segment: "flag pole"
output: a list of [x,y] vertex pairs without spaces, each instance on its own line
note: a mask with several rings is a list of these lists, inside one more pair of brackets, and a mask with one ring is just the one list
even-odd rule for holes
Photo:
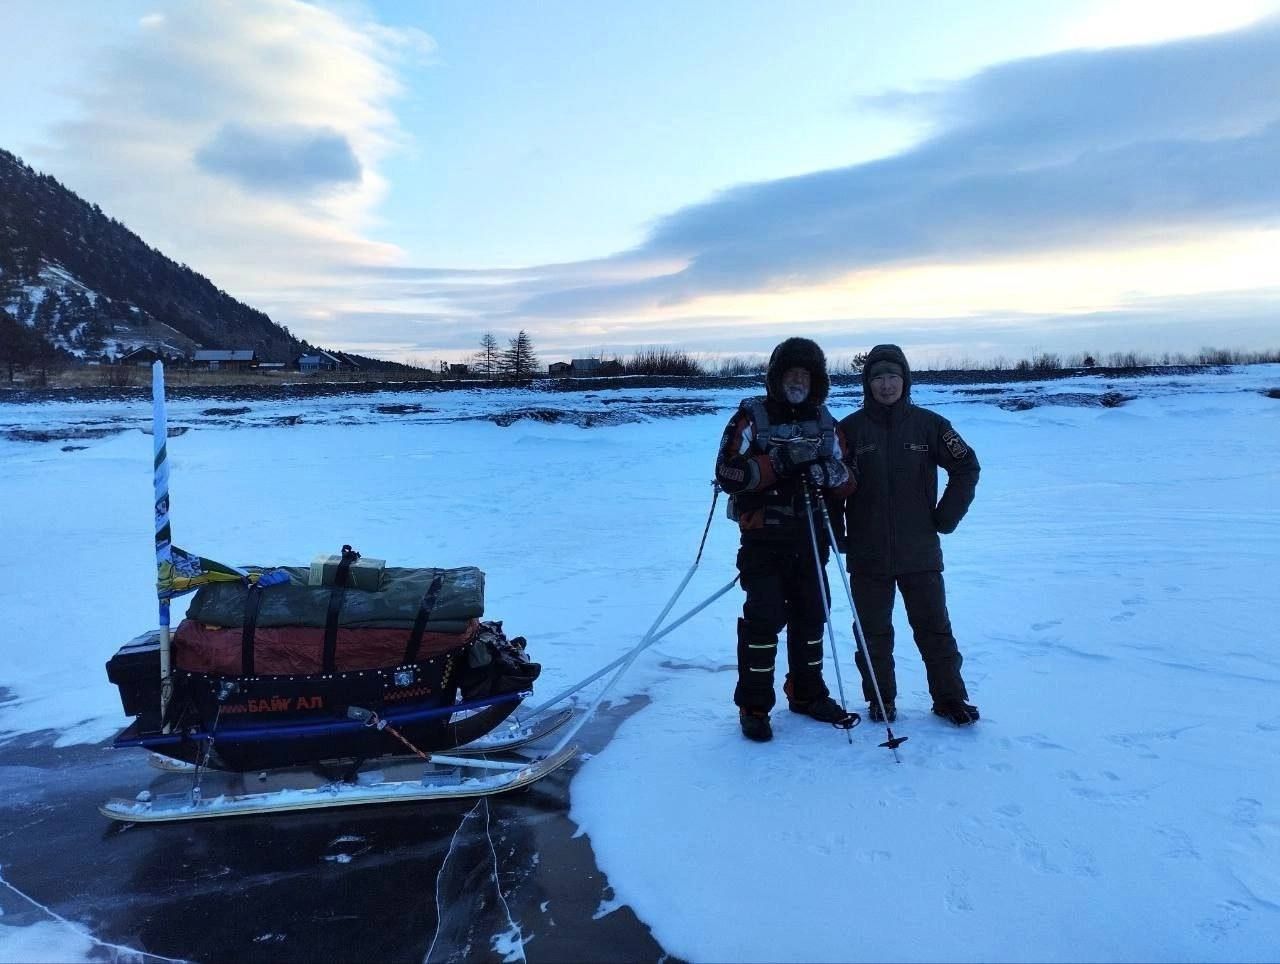
[[159,617],[161,698],[160,703],[160,716],[164,732],[168,732],[169,727],[165,719],[172,691],[170,620],[170,597],[159,585],[159,577],[167,565],[172,566],[172,550],[169,508],[167,446],[167,417],[165,399],[163,363],[157,360],[152,367],[153,432],[154,450],[153,474],[154,494],[155,549],[158,581],[157,594]]

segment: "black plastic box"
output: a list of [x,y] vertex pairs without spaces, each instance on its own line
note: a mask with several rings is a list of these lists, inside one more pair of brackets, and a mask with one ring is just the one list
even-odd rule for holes
[[160,681],[160,633],[158,629],[143,634],[124,644],[106,664],[108,680],[118,686],[124,711],[127,716],[136,716],[147,711],[159,712],[161,692]]

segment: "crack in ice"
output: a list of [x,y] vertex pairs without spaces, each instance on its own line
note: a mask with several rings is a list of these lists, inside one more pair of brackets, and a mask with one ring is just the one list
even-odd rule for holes
[[424,964],[429,961],[439,938],[443,919],[441,900],[441,884],[447,864],[455,849],[459,835],[471,816],[475,814],[483,801],[483,797],[464,815],[451,839],[449,849],[441,863],[437,876],[435,891],[435,903],[437,918],[437,924],[432,941],[424,958]]
[[[494,940],[495,946],[505,936],[513,946],[512,951],[504,955],[504,961],[526,961],[524,950],[524,936],[521,926],[514,921],[500,883],[498,858],[489,827],[490,811],[487,798],[482,799],[485,807],[485,832],[493,862],[493,877],[496,890],[510,926],[506,935],[497,935]],[[519,957],[512,957],[513,952]]]
[[138,955],[145,958],[177,964],[188,964],[187,960],[170,958],[129,947],[104,941],[93,935],[82,925],[64,917],[20,890],[3,877],[3,865],[0,865],[0,884],[45,913],[50,917],[100,947],[130,955]]

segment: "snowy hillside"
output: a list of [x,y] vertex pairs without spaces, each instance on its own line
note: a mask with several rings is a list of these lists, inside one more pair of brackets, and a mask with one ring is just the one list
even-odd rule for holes
[[101,357],[118,358],[139,347],[152,347],[166,356],[189,356],[199,344],[175,329],[158,321],[132,303],[120,303],[104,298],[58,264],[44,264],[31,282],[17,285],[0,302],[0,308],[19,322],[37,331],[55,347],[83,360],[93,360]]
[[84,200],[51,177],[34,170],[15,155],[0,148],[0,283],[0,311],[37,332],[47,343],[82,359],[98,359],[105,353],[114,357],[144,345],[166,352],[189,352],[198,346],[254,348],[262,359],[284,361],[293,358],[301,343],[261,312],[241,303],[190,268],[169,259],[96,205]]
[[[734,627],[742,596],[735,590],[645,653],[613,695],[647,700],[573,776],[567,802],[615,890],[669,953],[693,961],[1231,961],[1274,960],[1280,945],[1280,596],[1275,575],[1280,562],[1280,398],[1280,366],[1253,366],[1215,375],[1119,380],[1094,377],[973,392],[973,386],[917,388],[914,400],[948,416],[984,465],[976,503],[956,534],[943,538],[951,613],[980,724],[960,731],[931,716],[922,667],[898,607],[899,763],[878,745],[885,731],[865,721],[847,737],[810,719],[775,711],[775,741],[759,746],[741,738],[733,705]],[[299,563],[346,543],[398,565],[480,565],[488,574],[487,611],[527,638],[547,696],[616,658],[639,640],[692,564],[709,510],[715,445],[739,395],[725,391],[639,390],[568,396],[513,392],[410,393],[222,405],[186,400],[171,407],[172,516],[176,543],[228,563]],[[6,637],[0,733],[53,731],[60,746],[105,740],[125,722],[102,665],[118,646],[154,621],[149,410],[143,403],[0,404],[0,504],[5,505],[0,590]],[[719,503],[702,564],[672,616],[697,604],[732,578],[737,535]],[[857,692],[846,600],[835,591],[836,629],[845,694]],[[535,955],[546,919],[519,920],[511,959]],[[0,922],[0,959],[35,936]],[[837,390],[831,408],[846,414],[861,393]]]

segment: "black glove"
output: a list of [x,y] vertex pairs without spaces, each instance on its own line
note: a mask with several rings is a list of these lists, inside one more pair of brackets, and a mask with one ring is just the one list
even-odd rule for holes
[[839,460],[834,458],[828,458],[814,463],[808,466],[809,479],[820,488],[829,489],[839,488],[849,480],[849,471],[847,466]]
[[941,534],[949,534],[954,532],[957,528],[958,522],[951,519],[945,516],[940,512],[936,510],[933,514],[933,522],[935,530]]
[[819,461],[819,450],[816,442],[805,439],[774,445],[769,452],[769,458],[776,474],[780,477],[792,475]]

